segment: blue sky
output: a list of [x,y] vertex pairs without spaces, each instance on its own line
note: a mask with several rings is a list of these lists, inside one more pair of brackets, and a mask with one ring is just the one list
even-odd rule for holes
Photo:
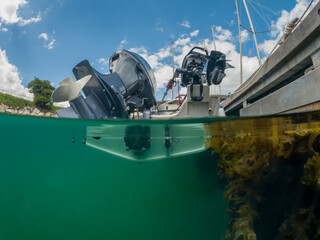
[[[107,60],[112,54],[121,48],[135,51],[145,57],[154,70],[158,83],[158,99],[163,92],[164,83],[171,77],[171,41],[175,46],[175,66],[179,66],[184,56],[192,46],[205,44],[209,50],[213,50],[211,28],[213,24],[216,37],[217,50],[225,52],[236,68],[227,72],[227,76],[222,85],[222,92],[226,93],[235,90],[239,85],[239,51],[236,9],[234,0],[220,1],[216,0],[206,1],[180,1],[170,0],[154,1],[138,0],[134,1],[62,0],[53,1],[43,0],[0,0],[0,89],[24,97],[32,97],[25,87],[35,76],[45,80],[49,80],[56,88],[61,80],[72,75],[72,68],[79,62],[85,59],[89,60],[98,71],[108,72]],[[257,35],[261,54],[264,58],[273,47],[280,35],[285,24],[294,17],[300,17],[310,0],[247,0],[256,31],[271,30],[271,32]],[[251,34],[243,29],[242,34],[244,40],[244,74],[246,78],[259,66]],[[249,27],[249,25],[242,1],[239,0],[242,25]]]

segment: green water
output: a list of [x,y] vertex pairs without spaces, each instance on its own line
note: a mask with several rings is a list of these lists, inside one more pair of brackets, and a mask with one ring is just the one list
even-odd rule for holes
[[[1,132],[0,145],[0,240],[87,239],[137,239],[141,240],[154,239],[173,239],[177,240],[200,239],[221,239],[226,229],[228,218],[226,210],[228,204],[223,198],[224,186],[219,182],[215,160],[210,151],[205,149],[203,144],[205,136],[201,136],[204,121],[191,120],[163,122],[105,121],[91,121],[52,119],[7,115],[1,114],[0,119]],[[126,127],[138,125],[150,126],[150,148],[144,152],[136,154],[132,151],[125,151],[124,136]],[[109,150],[112,145],[113,151],[117,145],[125,155],[121,156]],[[169,139],[171,145],[166,148],[164,144],[165,139]],[[166,136],[165,127],[170,127],[170,137]],[[154,155],[158,157],[149,161]]]

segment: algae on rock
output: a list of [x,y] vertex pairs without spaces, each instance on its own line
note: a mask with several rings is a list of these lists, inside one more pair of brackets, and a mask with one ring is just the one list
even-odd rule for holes
[[226,239],[244,240],[291,239],[320,239],[320,202],[318,198],[318,190],[320,190],[320,120],[320,113],[309,113],[305,114],[268,118],[235,119],[209,123],[206,127],[208,132],[207,147],[212,149],[213,153],[219,155],[218,166],[218,174],[228,181],[224,195],[229,202],[228,212],[229,216],[228,229],[225,235]]

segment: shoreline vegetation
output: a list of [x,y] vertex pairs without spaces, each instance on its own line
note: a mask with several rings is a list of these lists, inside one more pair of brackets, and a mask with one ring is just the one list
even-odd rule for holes
[[33,102],[21,98],[15,97],[9,94],[0,93],[0,113],[14,114],[19,115],[23,115],[38,116],[47,117],[58,118],[58,116],[56,112],[56,110],[62,109],[62,107],[53,106],[53,110],[43,109],[39,109],[35,106]]

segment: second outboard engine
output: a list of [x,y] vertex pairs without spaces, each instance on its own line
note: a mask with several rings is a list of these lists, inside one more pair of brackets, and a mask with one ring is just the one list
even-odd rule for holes
[[[218,51],[211,51],[209,55],[207,50],[203,48],[199,47],[193,47],[190,51],[185,57],[183,61],[181,69],[177,69],[177,72],[182,74],[181,75],[182,86],[186,86],[190,84],[196,84],[203,83],[207,81],[208,85],[219,85],[225,76],[225,68],[233,67],[226,62],[226,55]],[[196,51],[194,50],[199,50],[205,53],[205,54]]]
[[227,63],[226,55],[221,52],[217,51],[211,51],[209,54],[207,49],[200,47],[193,47],[185,57],[182,64],[181,68],[177,68],[172,78],[168,82],[166,91],[164,93],[162,100],[163,101],[166,96],[168,92],[176,82],[175,79],[181,74],[181,86],[185,87],[190,86],[191,91],[191,95],[192,95],[194,86],[199,86],[200,91],[199,96],[191,96],[194,101],[202,101],[202,92],[204,82],[209,86],[213,84],[215,85],[219,85],[225,76],[225,69],[234,67]]
[[55,91],[52,96],[53,102],[69,101],[70,107],[63,109],[57,111],[59,117],[68,118],[95,119],[122,118],[127,118],[137,109],[142,112],[148,112],[151,107],[156,104],[156,99],[155,95],[156,89],[156,80],[153,71],[147,62],[139,55],[125,50],[121,50],[113,54],[109,60],[110,74],[101,74],[91,66],[87,60],[82,61],[74,67],[73,72],[78,81],[74,82],[72,77],[66,79],[61,82],[59,87]]

